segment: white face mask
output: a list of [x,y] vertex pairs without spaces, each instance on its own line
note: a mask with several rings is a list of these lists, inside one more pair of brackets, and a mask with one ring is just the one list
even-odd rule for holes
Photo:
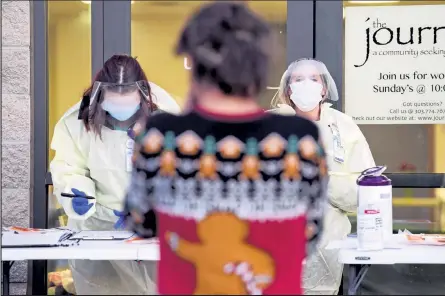
[[297,108],[303,112],[308,112],[316,108],[318,104],[322,101],[322,94],[323,86],[319,83],[313,81],[309,79],[304,79],[306,80],[291,83],[290,86],[292,92],[290,98]]
[[108,101],[103,101],[101,105],[103,110],[107,111],[111,116],[120,121],[125,121],[127,120],[135,114],[140,108],[140,104],[134,105],[121,105]]
[[138,90],[132,92],[123,94],[117,94],[110,91],[106,92],[104,100],[101,105],[103,110],[107,111],[111,116],[120,121],[126,121],[136,113],[140,108],[140,104],[141,96]]

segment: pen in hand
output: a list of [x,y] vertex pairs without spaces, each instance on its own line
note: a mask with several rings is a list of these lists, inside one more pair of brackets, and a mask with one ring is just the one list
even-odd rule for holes
[[94,197],[90,196],[78,196],[74,194],[70,193],[61,193],[61,196],[71,198],[80,197],[85,198],[91,200],[95,199]]

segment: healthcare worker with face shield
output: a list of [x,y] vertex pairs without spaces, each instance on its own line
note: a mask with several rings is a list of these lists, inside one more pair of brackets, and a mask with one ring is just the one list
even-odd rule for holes
[[[107,230],[122,229],[124,220],[123,202],[132,167],[131,161],[134,141],[126,133],[139,119],[147,117],[158,110],[177,114],[180,110],[174,99],[164,90],[147,79],[139,63],[134,58],[124,55],[114,55],[107,61],[97,75],[91,87],[85,92],[82,100],[66,112],[56,125],[51,145],[56,154],[50,165],[55,194],[68,216],[68,228],[75,230]],[[156,264],[151,262],[73,260],[69,262],[77,294],[84,295],[133,295],[156,294],[155,284]]]
[[357,203],[357,190],[356,179],[362,171],[375,165],[368,143],[359,128],[349,116],[332,108],[327,100],[335,101],[339,99],[335,82],[323,63],[312,59],[303,59],[293,62],[283,74],[278,92],[271,105],[277,108],[270,111],[288,115],[299,115],[315,121],[319,126],[326,151],[330,178],[328,188],[329,203],[324,222],[325,230],[318,248],[318,252],[308,258],[305,265],[303,285],[305,290],[305,294],[314,295],[338,294],[342,276],[343,267],[338,261],[338,250],[325,250],[329,242],[345,238],[350,233],[351,225],[346,213],[356,211]]

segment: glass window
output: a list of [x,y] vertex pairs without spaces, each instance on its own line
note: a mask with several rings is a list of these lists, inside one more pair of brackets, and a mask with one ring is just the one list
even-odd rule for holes
[[[361,129],[367,139],[377,164],[387,165],[390,172],[445,173],[445,125],[438,124],[380,124],[376,120],[372,124],[360,124]],[[395,206],[394,219],[429,220],[434,223],[429,226],[430,230],[440,228],[445,231],[440,204],[445,197],[445,191],[436,189],[394,189]],[[400,54],[383,46],[373,45],[377,52],[370,50],[368,63],[374,63],[374,67],[368,67],[368,71],[375,72],[371,75],[379,75],[380,72],[397,73],[398,80],[384,80],[383,85],[387,86],[417,83],[412,76],[410,80],[401,81],[398,72],[404,70],[429,67],[433,68],[433,63],[442,63],[444,55],[439,55],[425,59],[415,58],[410,59],[409,66],[403,65],[410,48]],[[389,7],[394,14],[393,18],[388,20],[379,19],[379,24],[369,9],[371,19],[369,23],[371,43],[376,30],[385,26],[398,27],[397,14],[402,12],[403,7],[417,5],[425,5],[427,11],[433,12],[438,5],[444,5],[445,1],[344,1],[344,22],[346,27],[348,16],[354,19],[358,13],[348,7]],[[348,104],[354,105],[353,98],[349,97],[345,102],[345,97],[351,94],[356,95],[346,84],[353,80],[347,75],[355,75],[351,57],[359,57],[353,51],[350,44],[354,42],[366,44],[366,40],[351,40],[346,40],[344,57],[347,63],[344,67],[345,87],[342,106],[346,106],[346,110],[348,114]],[[409,38],[409,27],[402,33],[403,27],[399,30],[399,38],[395,27],[393,40]],[[382,41],[376,40],[381,43],[386,43],[390,38],[388,30],[382,29],[379,37]],[[349,28],[345,28],[345,39],[357,36],[354,31],[352,22]],[[436,47],[445,47],[445,38],[441,38]],[[412,21],[412,26],[422,26],[417,18]],[[379,55],[380,49],[386,53],[389,57]],[[371,104],[381,104],[371,100],[368,106],[374,108]],[[418,95],[419,100],[424,100],[425,96]],[[372,99],[373,95],[368,91],[367,95]],[[397,59],[401,60],[399,64],[393,63]],[[403,93],[390,95],[403,96]],[[394,91],[395,87],[391,89],[385,91]],[[412,110],[416,112],[415,108],[407,108]],[[397,112],[395,115],[404,115]],[[431,66],[424,64],[429,62]],[[412,41],[417,43],[418,39]],[[423,19],[427,16],[423,14]],[[385,64],[385,59],[389,60]]]
[[[425,26],[429,19],[439,19],[434,14],[438,7],[444,9],[445,1],[343,1],[344,9],[345,38],[344,55],[344,80],[343,103],[348,114],[348,104],[354,105],[353,98],[347,95],[358,96],[345,84],[356,83],[363,89],[364,84],[357,83],[360,78],[377,76],[384,79],[370,83],[394,88],[378,89],[382,94],[377,100],[374,92],[362,91],[361,96],[368,96],[369,100],[363,108],[383,110],[379,104],[383,97],[398,100],[404,96],[401,92],[388,94],[382,91],[397,91],[396,86],[413,84],[413,95],[405,96],[406,100],[422,101],[434,100],[434,96],[417,92],[417,85],[431,83],[431,81],[419,82],[407,77],[403,81],[401,75],[408,71],[411,76],[415,70],[438,69],[438,65],[443,65],[444,55],[431,55],[427,57],[414,57],[416,49],[420,52],[418,35],[410,42],[410,34],[419,34],[417,27]],[[359,124],[369,144],[377,164],[387,165],[390,172],[411,173],[445,173],[445,124],[420,124],[416,122],[408,124],[380,124],[374,120],[373,124]],[[413,294],[420,293],[430,295],[436,294],[444,288],[441,279],[445,270],[441,265],[415,265],[401,264],[392,266],[375,266],[370,269],[363,284],[364,294],[373,294],[378,295],[396,292],[400,294]],[[394,230],[407,229],[415,233],[445,232],[445,211],[443,205],[445,194],[443,189],[405,189],[393,189],[393,208]],[[366,37],[356,38],[351,36],[360,36],[361,32],[355,30],[365,31],[362,25],[358,26],[359,20],[365,22],[368,18],[370,34],[370,52],[368,63],[373,63],[374,67],[367,67],[368,73],[361,74],[354,70],[353,60],[359,57],[365,59],[365,49],[358,54],[353,48],[353,42],[362,43],[366,49]],[[425,49],[434,47],[445,50],[445,33],[440,36],[441,40],[435,46],[433,38],[425,35],[424,39]],[[408,22],[400,19],[407,7],[412,9],[414,5],[418,14]],[[398,48],[392,43],[388,46],[375,44],[374,33],[378,29],[377,43],[408,41],[406,48]],[[385,15],[377,20],[378,13],[373,9],[359,11],[353,7],[381,8]],[[415,112],[422,107],[406,108],[419,116],[430,116]],[[394,30],[392,40],[388,29],[380,29],[386,27]],[[382,77],[380,73],[397,75],[395,80],[391,75]],[[402,116],[406,114],[399,111],[391,115]],[[355,217],[351,217],[351,222],[355,223]],[[436,23],[443,27],[443,21]],[[394,109],[403,110],[402,106]]]
[[[132,23],[132,39],[131,43],[132,55],[137,57],[147,74],[148,78],[165,89],[176,98],[179,104],[183,105],[186,97],[188,78],[188,61],[181,57],[175,57],[173,50],[179,33],[187,19],[196,9],[207,1],[135,1],[132,5],[131,15]],[[274,53],[274,61],[270,76],[270,88],[261,97],[261,101],[264,106],[268,106],[276,91],[274,88],[278,86],[282,74],[286,66],[286,31],[287,1],[245,1],[252,9],[264,17],[272,26],[278,40],[278,45]]]
[[[54,127],[57,122],[66,111],[80,100],[83,92],[91,81],[91,8],[90,1],[48,1],[48,47],[49,91],[49,141],[51,141]],[[50,151],[50,161],[53,157],[53,151]]]
[[[51,142],[55,124],[70,107],[80,101],[83,91],[91,81],[91,8],[90,1],[48,1],[48,59],[49,101],[49,117],[48,122],[49,142]],[[71,277],[66,260],[48,261],[48,295],[64,293],[74,294],[74,285],[67,278]],[[48,227],[66,226],[67,218],[62,208],[53,194],[50,186],[48,206]],[[50,150],[48,159],[51,160],[54,156],[54,152]],[[63,277],[63,281],[57,280]]]

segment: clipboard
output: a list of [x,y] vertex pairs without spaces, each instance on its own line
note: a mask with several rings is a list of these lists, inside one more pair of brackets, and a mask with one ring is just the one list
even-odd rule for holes
[[84,230],[72,235],[69,239],[69,240],[73,240],[94,241],[121,241],[126,240],[134,236],[135,234],[134,232],[126,231],[96,231]]

